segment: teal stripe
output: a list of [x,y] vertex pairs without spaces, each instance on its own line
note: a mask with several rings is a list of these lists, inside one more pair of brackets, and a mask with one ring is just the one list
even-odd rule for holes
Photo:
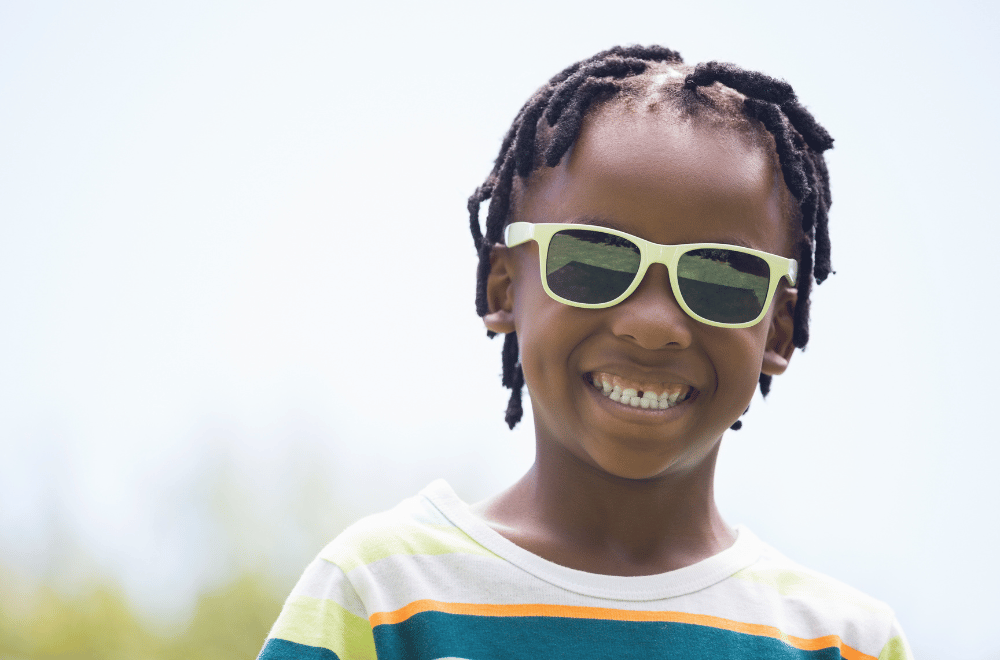
[[337,654],[328,649],[300,644],[282,639],[268,639],[257,660],[341,660]]
[[811,651],[798,649],[776,639],[692,624],[668,622],[637,622],[549,617],[491,617],[430,612],[423,612],[397,624],[382,624],[373,629],[378,660],[432,660],[444,657],[473,658],[477,660],[530,660],[563,658],[577,660],[647,660],[651,658],[669,658],[673,660],[737,659],[772,660],[841,660],[840,649],[835,647]]

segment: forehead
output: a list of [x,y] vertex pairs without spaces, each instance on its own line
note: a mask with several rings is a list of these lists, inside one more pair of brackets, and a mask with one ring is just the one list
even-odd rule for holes
[[653,111],[614,104],[596,110],[586,119],[576,144],[557,167],[536,170],[522,189],[514,211],[518,219],[533,222],[570,222],[584,220],[607,224],[660,243],[718,242],[744,244],[774,253],[791,249],[784,212],[786,192],[773,156],[755,137],[712,121],[694,119],[672,112]]

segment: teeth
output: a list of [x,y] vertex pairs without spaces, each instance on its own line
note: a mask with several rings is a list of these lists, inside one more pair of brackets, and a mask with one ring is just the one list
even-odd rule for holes
[[592,374],[592,383],[595,388],[613,401],[636,408],[656,410],[669,408],[687,399],[692,391],[689,386],[675,384],[669,385],[665,384],[645,383],[630,386],[620,377],[608,374]]

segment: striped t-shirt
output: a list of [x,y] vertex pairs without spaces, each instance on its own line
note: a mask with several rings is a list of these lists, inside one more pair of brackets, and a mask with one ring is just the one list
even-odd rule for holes
[[697,564],[655,576],[625,577],[591,574],[551,563],[513,544],[476,517],[443,480],[439,480],[392,510],[359,521],[330,543],[307,569],[289,597],[260,654],[259,659],[361,660],[508,659],[592,658],[697,660],[724,658],[823,660],[906,660],[912,657],[895,617],[886,605],[842,584],[791,562],[740,526],[735,545]]

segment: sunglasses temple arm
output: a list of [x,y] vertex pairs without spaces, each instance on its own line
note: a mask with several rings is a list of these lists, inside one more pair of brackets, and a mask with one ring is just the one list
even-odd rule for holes
[[504,231],[504,244],[509,247],[514,247],[534,238],[534,225],[526,222],[516,222],[507,226]]
[[787,276],[788,280],[793,287],[797,285],[798,265],[796,259],[789,259],[789,267]]

